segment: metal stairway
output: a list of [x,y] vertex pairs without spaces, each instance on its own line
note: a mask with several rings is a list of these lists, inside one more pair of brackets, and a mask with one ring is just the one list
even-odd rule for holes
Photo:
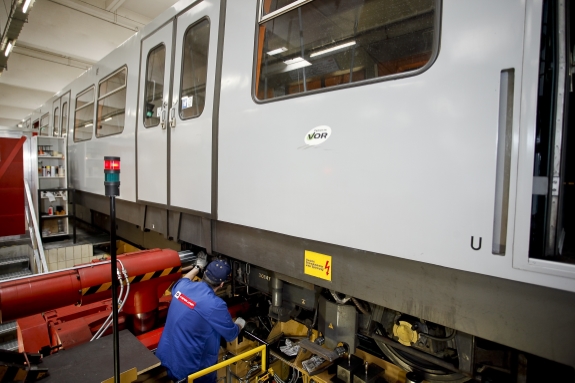
[[0,242],[0,281],[33,274],[30,267],[30,262],[32,251],[32,249],[29,244],[31,239],[21,239],[16,241]]
[[[33,274],[30,268],[30,256],[32,249],[29,244],[31,240],[28,238],[12,241],[4,241],[0,242],[0,282],[5,280]],[[13,321],[0,324],[0,349],[14,351],[18,351],[17,325],[16,321]]]
[[14,351],[18,351],[17,326],[16,320],[9,322],[0,324],[0,349]]

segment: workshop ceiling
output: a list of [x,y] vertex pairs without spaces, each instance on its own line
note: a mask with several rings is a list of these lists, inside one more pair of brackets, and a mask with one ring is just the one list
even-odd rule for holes
[[[93,64],[101,59],[165,10],[172,6],[178,0],[35,0],[26,14],[29,19],[23,25],[7,62],[7,68],[0,74],[0,127],[15,127],[25,118],[57,92],[80,75]],[[0,35],[4,32],[12,4],[16,4],[21,8],[24,0],[0,0]]]

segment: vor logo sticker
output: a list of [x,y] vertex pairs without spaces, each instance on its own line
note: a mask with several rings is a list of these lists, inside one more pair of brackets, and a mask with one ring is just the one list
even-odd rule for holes
[[324,125],[313,128],[307,133],[304,139],[304,144],[311,146],[315,146],[320,144],[326,141],[330,137],[331,133],[331,127]]

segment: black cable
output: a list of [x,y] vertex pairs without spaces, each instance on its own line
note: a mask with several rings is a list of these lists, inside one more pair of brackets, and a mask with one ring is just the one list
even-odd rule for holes
[[437,337],[430,335],[426,333],[420,333],[421,336],[424,336],[428,338],[429,339],[437,341],[446,342],[453,339],[455,336],[457,332],[454,328],[453,331],[449,336],[445,337]]

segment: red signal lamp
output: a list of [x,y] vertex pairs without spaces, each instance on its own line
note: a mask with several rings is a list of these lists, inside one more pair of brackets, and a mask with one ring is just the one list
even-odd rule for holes
[[105,196],[119,196],[120,176],[120,157],[113,157],[108,156],[104,157],[105,189]]
[[120,158],[118,157],[104,157],[104,170],[120,170]]

